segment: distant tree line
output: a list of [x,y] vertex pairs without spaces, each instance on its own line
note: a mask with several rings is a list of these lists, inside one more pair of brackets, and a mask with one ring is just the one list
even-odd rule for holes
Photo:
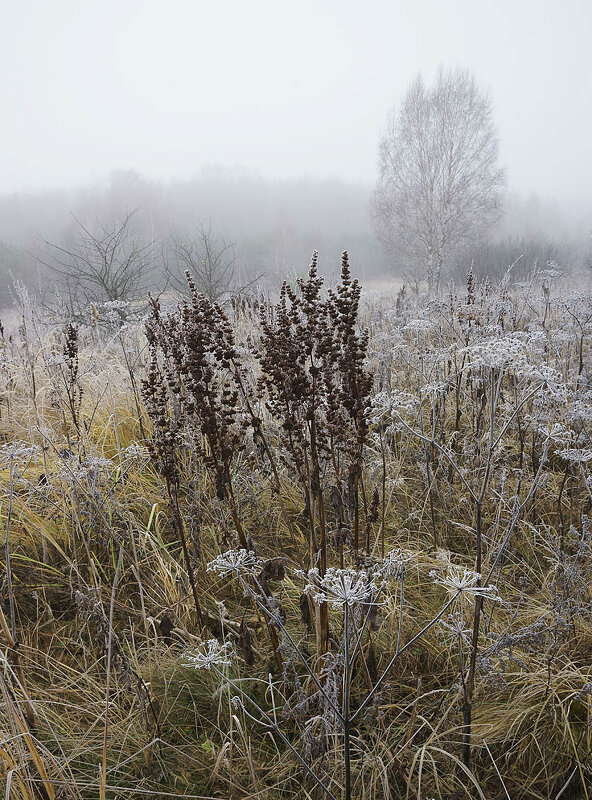
[[[113,173],[106,186],[58,192],[36,193],[0,197],[0,239],[12,256],[0,261],[1,301],[5,302],[12,280],[22,280],[34,290],[47,290],[47,278],[53,268],[60,273],[60,284],[67,276],[63,273],[80,271],[79,280],[70,275],[68,292],[76,282],[80,287],[89,268],[87,247],[92,249],[92,260],[100,257],[100,240],[107,240],[125,220],[126,247],[132,242],[136,255],[132,261],[137,266],[137,251],[142,250],[150,263],[142,266],[143,281],[131,281],[128,294],[137,294],[134,288],[147,283],[160,289],[179,287],[179,272],[189,266],[194,273],[210,271],[209,284],[216,292],[246,285],[264,275],[268,285],[277,286],[285,277],[303,273],[315,248],[335,263],[336,274],[342,250],[351,249],[353,271],[366,279],[380,273],[383,262],[367,216],[369,187],[335,180],[295,180],[267,181],[249,174],[221,168],[207,168],[191,179],[166,182],[151,181],[131,171]],[[90,268],[99,284],[104,281],[96,267]],[[114,292],[103,285],[97,299]],[[218,250],[226,254],[221,260]]]
[[[262,281],[267,288],[277,287],[284,278],[302,275],[314,249],[337,268],[341,251],[349,250],[353,274],[367,283],[374,278],[394,277],[420,285],[425,279],[420,251],[408,251],[392,236],[388,248],[381,248],[371,225],[371,186],[334,180],[294,180],[266,181],[251,174],[210,167],[191,179],[166,182],[151,181],[133,172],[114,172],[106,185],[76,190],[31,193],[0,197],[0,306],[10,306],[14,281],[23,282],[37,296],[59,291],[70,306],[88,307],[91,297],[97,303],[144,298],[148,290],[173,292],[184,287],[184,269],[190,270],[197,284],[212,300]],[[591,268],[592,262],[589,230],[570,228],[551,204],[506,197],[497,222],[484,231],[477,226],[457,237],[454,246],[441,251],[432,262],[432,281],[463,280],[471,264],[475,275],[489,275],[496,281],[514,264],[512,275],[518,279],[552,261],[565,271]],[[112,272],[101,270],[101,259],[109,261]],[[415,90],[422,98],[427,90],[415,86]]]

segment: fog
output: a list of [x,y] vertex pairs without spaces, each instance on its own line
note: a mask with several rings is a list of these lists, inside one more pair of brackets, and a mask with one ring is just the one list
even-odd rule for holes
[[151,177],[186,177],[208,163],[243,166],[267,176],[333,176],[371,182],[375,177],[376,143],[386,114],[419,69],[430,75],[441,64],[463,64],[491,89],[501,141],[501,155],[514,190],[586,200],[592,176],[589,142],[592,137],[592,86],[588,61],[592,6],[587,0],[567,0],[559,5],[551,0],[451,0],[406,0],[361,4],[347,0],[304,0],[296,5],[267,1],[214,3],[197,0],[91,2],[31,0],[28,4],[3,3],[3,43],[0,58],[5,79],[0,90],[3,110],[0,192],[83,183],[117,168],[133,168]]
[[440,65],[465,67],[490,91],[507,183],[506,215],[494,234],[586,239],[592,218],[592,155],[592,83],[588,61],[592,6],[587,0],[488,0],[407,0],[360,3],[349,0],[303,0],[296,5],[271,1],[208,3],[197,0],[122,0],[97,3],[62,0],[16,3],[3,4],[3,44],[0,50],[2,119],[0,159],[0,240],[27,249],[61,237],[75,216],[116,214],[139,206],[147,236],[164,236],[205,219],[241,246],[244,259],[256,262],[265,238],[264,269],[273,271],[296,263],[315,245],[331,255],[348,246],[361,271],[383,269],[368,217],[368,202],[376,180],[377,147],[388,114],[419,70],[430,80]]

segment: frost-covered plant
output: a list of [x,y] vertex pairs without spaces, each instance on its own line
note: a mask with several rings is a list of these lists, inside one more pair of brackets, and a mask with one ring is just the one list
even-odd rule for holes
[[192,667],[196,669],[211,669],[215,667],[220,668],[231,665],[232,653],[230,644],[226,643],[222,645],[215,639],[210,639],[199,648],[186,654],[184,665]]
[[249,572],[262,565],[262,561],[256,557],[255,553],[242,549],[238,550],[230,550],[225,553],[218,556],[207,565],[207,572],[216,572],[222,575],[234,574],[239,575],[246,570]]
[[303,593],[310,595],[316,603],[327,603],[334,608],[342,608],[346,605],[350,607],[365,603],[371,602],[378,590],[377,585],[367,571],[350,568],[340,569],[329,567],[321,577],[319,570],[314,567],[304,576],[307,582]]
[[449,566],[447,574],[441,577],[434,571],[429,574],[434,578],[436,583],[442,585],[450,592],[456,595],[477,597],[481,597],[489,599],[497,599],[498,596],[497,587],[492,585],[485,586],[481,585],[482,576],[474,571],[456,566]]
[[[334,512],[339,548],[349,545],[357,556],[360,550],[369,548],[370,525],[362,526],[361,501],[361,483],[369,424],[368,407],[373,378],[367,368],[368,332],[359,330],[359,313],[360,285],[351,276],[347,251],[342,254],[340,282],[323,294],[323,280],[317,272],[318,255],[314,252],[307,279],[298,279],[296,292],[286,282],[282,287],[279,303],[261,315],[262,337],[258,357],[261,370],[258,387],[267,411],[277,424],[283,460],[298,484],[303,497],[313,566],[317,567],[322,577],[329,566],[329,514]],[[328,614],[325,604],[321,602],[316,623],[318,655],[327,652],[329,642]]]
[[[207,571],[237,580],[267,622],[279,671],[293,694],[282,701],[303,727],[304,752],[323,753],[322,737],[345,736],[342,700],[345,673],[356,659],[368,657],[365,671],[371,681],[379,681],[376,653],[363,631],[373,629],[380,605],[395,596],[402,609],[409,556],[395,549],[378,561],[375,553],[387,551],[391,510],[401,530],[428,539],[431,550],[450,549],[463,555],[434,576],[434,584],[451,605],[439,629],[457,647],[462,695],[463,761],[471,765],[473,700],[479,677],[494,659],[490,618],[483,605],[495,602],[500,615],[508,610],[495,586],[503,593],[513,538],[545,508],[546,519],[559,518],[558,534],[565,538],[579,503],[592,504],[591,437],[592,404],[587,363],[591,325],[570,318],[585,313],[589,303],[584,296],[571,298],[560,318],[546,288],[539,298],[540,282],[515,286],[510,271],[497,289],[469,274],[465,294],[453,289],[441,300],[425,303],[400,296],[394,309],[381,309],[378,317],[360,317],[359,291],[345,257],[337,290],[324,292],[315,254],[308,276],[282,288],[278,302],[261,304],[260,329],[236,347],[233,333],[215,308],[196,296],[158,330],[149,379],[164,390],[154,391],[155,459],[165,470],[182,453],[198,454],[214,486],[217,521],[233,503],[237,540],[223,530],[220,539],[233,550],[213,561]],[[263,493],[271,515],[280,512],[292,545],[289,556],[302,565],[300,603],[301,618],[318,641],[315,664],[299,649],[279,599],[270,588],[271,574],[259,555],[249,532],[262,528],[243,521],[244,508],[252,508],[257,480],[271,490]],[[242,619],[239,650],[250,664],[252,645]],[[399,619],[394,652],[399,654],[404,628]],[[361,712],[371,714],[380,687]],[[359,322],[369,323],[369,336],[357,328]],[[518,635],[514,627],[499,643]],[[371,372],[380,391],[372,394]]]
[[[535,503],[549,477],[548,468],[551,458],[565,470],[557,502],[563,528],[563,486],[579,472],[580,485],[591,499],[588,469],[592,440],[586,430],[587,406],[582,378],[586,360],[579,359],[576,373],[565,366],[570,364],[566,342],[573,342],[575,329],[585,353],[586,335],[579,324],[559,338],[548,326],[549,304],[542,306],[542,325],[533,313],[534,301],[528,289],[513,293],[509,274],[497,291],[478,285],[472,272],[468,275],[466,298],[459,298],[452,289],[446,302],[431,302],[405,319],[392,315],[393,333],[382,333],[381,346],[392,349],[393,365],[388,388],[375,396],[371,404],[374,441],[384,464],[391,454],[395,465],[403,454],[411,453],[426,489],[428,516],[435,549],[445,544],[450,513],[456,526],[466,530],[466,547],[473,559],[473,572],[454,571],[439,579],[451,591],[461,590],[475,598],[466,682],[464,762],[469,767],[471,747],[471,709],[482,637],[481,622],[483,601],[494,597],[490,576],[503,564],[510,541],[526,508]],[[578,425],[571,423],[569,407],[577,409]],[[583,309],[586,300],[579,298],[569,308]],[[484,539],[489,524],[496,538]],[[462,522],[456,518],[457,509],[463,511]]]
[[[281,728],[282,710],[278,705],[281,694],[270,673],[268,682],[271,710],[264,710],[244,686],[228,675],[224,668],[231,665],[232,658],[230,644],[209,640],[196,650],[186,654],[183,664],[199,669],[213,670],[234,692],[233,702],[252,720],[279,737],[295,755],[305,770],[329,798],[336,798],[329,778],[315,771],[306,757],[322,751],[315,743],[321,730],[324,736],[338,736],[342,741],[344,780],[343,799],[352,800],[351,763],[351,732],[353,724],[377,697],[395,663],[438,622],[466,638],[466,632],[444,620],[446,613],[461,599],[475,601],[479,598],[498,599],[497,590],[491,585],[480,586],[480,576],[466,569],[451,566],[444,578],[435,578],[434,583],[442,585],[450,594],[437,614],[405,643],[401,642],[401,630],[388,662],[358,705],[352,709],[350,700],[355,663],[363,657],[362,644],[374,611],[392,595],[391,581],[399,584],[400,619],[403,614],[405,568],[412,556],[397,549],[365,568],[328,568],[323,575],[316,567],[308,571],[296,570],[293,577],[304,583],[303,595],[311,598],[315,605],[328,604],[341,621],[342,634],[335,651],[323,656],[323,667],[319,674],[288,628],[279,601],[269,587],[267,576],[272,570],[266,566],[274,561],[262,562],[252,551],[232,550],[219,555],[207,565],[207,570],[222,576],[234,576],[242,588],[281,636],[281,650],[288,659],[284,668],[284,678],[286,682],[288,665],[292,665],[297,698],[283,705],[288,720],[304,714],[302,724],[303,754],[299,752]],[[297,664],[314,686],[313,695],[307,695],[300,680]],[[285,569],[273,571],[276,576],[285,577]],[[448,619],[456,620],[460,611]]]

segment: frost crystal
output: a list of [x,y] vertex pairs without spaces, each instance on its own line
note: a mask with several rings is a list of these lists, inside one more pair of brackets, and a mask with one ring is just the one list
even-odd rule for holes
[[26,461],[34,458],[41,452],[38,446],[24,442],[16,442],[4,445],[0,449],[0,461],[7,461],[11,460],[15,461]]
[[526,370],[528,372],[533,370],[532,356],[537,352],[541,352],[543,344],[538,334],[529,335],[522,332],[514,332],[502,337],[493,337],[476,342],[460,350],[460,355],[466,355],[470,366],[474,368],[503,369],[507,367],[514,371]]
[[461,594],[475,596],[479,596],[490,599],[498,599],[497,587],[493,585],[485,586],[478,585],[481,578],[480,574],[468,569],[455,566],[449,566],[447,575],[443,577],[438,577],[434,571],[430,572],[430,576],[435,577],[435,582],[443,586],[449,591],[456,594]]
[[335,607],[351,606],[362,603],[367,602],[378,589],[376,584],[365,571],[351,568],[343,569],[329,568],[322,578],[317,568],[309,570],[306,576],[309,582],[304,591],[312,597],[318,603],[327,602]]
[[440,382],[439,383],[427,384],[421,388],[421,396],[425,398],[430,398],[435,401],[439,396],[447,394],[448,388],[448,384]]
[[135,459],[144,460],[149,458],[150,454],[148,449],[136,443],[131,443],[124,451],[125,455],[129,460]]
[[218,556],[212,561],[207,564],[206,572],[217,572],[223,575],[234,574],[238,575],[242,571],[246,571],[251,572],[261,566],[261,562],[253,552],[242,549],[237,550],[230,550]]
[[184,666],[189,666],[198,669],[210,669],[215,666],[229,666],[231,662],[232,651],[229,643],[221,644],[215,639],[211,639],[202,644],[200,649],[185,654]]
[[466,627],[466,623],[464,617],[459,613],[448,615],[447,620],[440,620],[439,624],[444,630],[443,632],[445,637],[455,641],[459,639],[465,644],[469,646],[470,642],[471,630]]
[[544,437],[557,444],[566,444],[570,436],[570,432],[565,425],[555,422],[552,424],[538,424],[537,427],[538,432]]
[[413,557],[398,548],[389,552],[377,567],[377,572],[381,577],[386,578],[393,577],[397,579],[404,577],[407,564]]
[[557,452],[557,455],[566,460],[576,463],[586,463],[592,460],[592,449],[581,449],[569,448]]
[[428,333],[434,328],[434,324],[430,320],[418,318],[409,321],[403,330],[417,333]]
[[418,398],[408,392],[396,389],[391,390],[378,393],[373,399],[371,403],[371,410],[375,419],[378,419],[385,414],[404,411],[409,412],[413,411],[418,405]]

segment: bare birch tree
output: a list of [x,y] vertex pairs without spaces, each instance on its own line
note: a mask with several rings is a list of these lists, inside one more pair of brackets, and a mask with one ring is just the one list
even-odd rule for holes
[[498,139],[492,116],[490,95],[478,86],[471,73],[461,69],[446,71],[440,69],[433,86],[427,87],[420,74],[411,84],[399,109],[395,108],[388,119],[387,130],[379,145],[379,176],[372,202],[372,211],[377,234],[387,252],[404,272],[427,282],[429,291],[438,290],[444,266],[461,248],[479,238],[498,216],[505,175],[498,165]]

